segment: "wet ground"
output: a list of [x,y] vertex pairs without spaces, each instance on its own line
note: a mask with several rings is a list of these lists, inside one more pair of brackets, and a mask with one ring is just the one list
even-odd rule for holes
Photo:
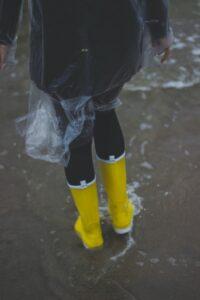
[[[27,94],[29,85],[27,71],[27,30],[22,31],[18,51],[19,62],[16,69],[1,75],[0,98],[1,135],[0,144],[0,196],[0,230],[1,234],[0,245],[0,300],[55,300],[92,299],[127,300],[131,299],[144,300],[200,300],[200,150],[200,100],[199,96],[200,52],[199,22],[200,6],[199,1],[175,1],[172,5],[172,19],[176,35],[173,56],[167,65],[161,67],[155,66],[141,74],[126,86],[121,96],[123,104],[117,111],[125,134],[127,149],[128,193],[137,206],[136,226],[132,235],[122,238],[113,233],[107,218],[103,222],[105,246],[102,251],[90,253],[82,248],[72,229],[76,216],[75,210],[65,183],[64,173],[61,167],[29,158],[23,152],[23,144],[15,132],[14,119],[26,112]],[[100,179],[98,179],[101,199],[101,211],[104,216],[105,198]]]

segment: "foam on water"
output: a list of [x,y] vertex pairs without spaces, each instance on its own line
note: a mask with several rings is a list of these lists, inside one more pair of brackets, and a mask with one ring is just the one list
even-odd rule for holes
[[135,134],[134,136],[130,138],[129,143],[130,148],[132,146],[134,141],[135,141],[136,137]]
[[179,80],[175,81],[169,81],[163,84],[162,87],[165,88],[170,88],[181,89],[191,87],[195,85],[196,84],[200,83],[200,79],[198,77],[196,78],[192,79],[194,80],[184,82]]
[[144,130],[152,129],[153,125],[152,127],[152,124],[146,123],[141,123],[139,127],[141,128],[139,129],[143,131]]
[[199,56],[200,56],[200,48],[193,48],[191,52],[192,52],[192,54],[196,56],[196,55]]
[[[164,263],[168,263],[171,267],[175,268],[178,267],[182,267],[187,268],[188,266],[192,266],[198,268],[200,267],[200,261],[192,259],[191,257],[183,257],[182,255],[176,258],[171,256],[158,258],[159,257],[150,257],[148,256],[150,255],[146,254],[141,256],[140,259],[135,264],[141,267],[142,267],[148,264],[154,265],[155,267],[161,263],[166,262]],[[140,254],[140,251],[137,252]]]
[[177,38],[175,38],[174,43],[171,48],[174,49],[182,49],[188,46],[187,45],[187,44],[183,42],[179,41],[181,40]]
[[135,215],[138,215],[141,211],[143,208],[142,201],[143,203],[143,198],[137,195],[136,190],[137,189],[140,187],[140,183],[137,181],[133,181],[133,182],[128,184],[127,186],[127,190],[128,196],[131,202],[134,204],[135,208]]
[[146,147],[147,146],[149,142],[146,140],[143,142],[142,141],[140,152],[142,155],[145,155],[145,151]]
[[158,258],[154,258],[150,259],[150,261],[152,264],[156,264],[160,262],[160,259]]
[[4,150],[0,152],[0,156],[4,156],[8,154],[8,151],[6,150]]
[[172,266],[176,266],[177,265],[177,261],[174,257],[170,257],[169,256],[168,261]]
[[135,242],[131,234],[132,233],[129,233],[127,239],[126,247],[118,253],[110,258],[112,261],[116,261],[120,258],[126,255],[129,250],[135,245]]
[[[140,187],[140,183],[138,181],[134,181],[132,182],[127,184],[127,193],[130,200],[134,205],[135,207],[135,215],[138,215],[141,211],[143,208],[142,204],[143,198],[137,195],[136,190],[136,189]],[[103,190],[104,191],[103,187],[101,184],[99,191],[101,200],[100,203],[100,212],[101,216],[103,219],[107,219],[109,217],[108,210],[107,200],[104,196]]]
[[141,162],[141,166],[147,169],[152,170],[153,168],[153,167],[149,162],[145,161],[142,163]]

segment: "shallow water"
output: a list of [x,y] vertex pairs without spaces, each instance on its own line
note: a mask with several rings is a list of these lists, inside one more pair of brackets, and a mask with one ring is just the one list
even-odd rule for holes
[[19,62],[16,69],[9,72],[1,79],[0,94],[1,137],[0,160],[1,191],[0,214],[0,230],[1,234],[0,247],[0,300],[37,299],[47,300],[62,299],[93,299],[182,300],[200,300],[200,240],[199,233],[200,219],[199,215],[200,207],[199,197],[200,159],[200,101],[199,96],[200,50],[199,25],[200,2],[196,0],[190,1],[182,1],[174,0],[171,7],[173,25],[176,38],[173,48],[173,55],[169,63],[162,66],[155,65],[139,74],[124,89],[121,96],[123,104],[117,111],[125,134],[129,196],[136,205],[135,227],[133,233],[125,237],[116,236],[112,230],[107,212],[106,198],[98,173],[99,190],[101,201],[100,206],[103,222],[105,245],[104,250],[90,253],[83,250],[72,229],[76,216],[75,210],[65,183],[63,170],[58,166],[39,161],[35,161],[23,154],[23,146],[14,129],[14,119],[26,112],[29,82],[27,72],[27,30],[23,30],[18,49]]

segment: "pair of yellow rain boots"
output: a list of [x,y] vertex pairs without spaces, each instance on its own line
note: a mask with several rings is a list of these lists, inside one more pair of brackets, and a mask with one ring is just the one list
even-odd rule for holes
[[[103,180],[108,199],[108,206],[113,228],[117,234],[124,234],[131,231],[133,223],[134,207],[128,198],[126,188],[126,168],[125,155],[123,155],[117,159],[110,157],[110,160],[103,160],[99,158],[99,162]],[[75,230],[78,235],[87,249],[95,249],[103,246],[103,240],[99,215],[98,200],[98,196],[96,180],[88,184],[83,181],[79,188],[70,186],[70,190],[79,214],[79,216],[75,224]]]

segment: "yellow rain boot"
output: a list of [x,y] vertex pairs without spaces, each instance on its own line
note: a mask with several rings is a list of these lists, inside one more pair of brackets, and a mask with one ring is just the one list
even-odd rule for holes
[[75,224],[74,228],[77,234],[82,241],[84,246],[88,249],[94,249],[103,246],[103,241],[99,215],[98,204],[98,196],[96,182],[95,180],[88,184],[84,184],[80,186],[76,187],[69,186],[74,201],[77,209],[79,213],[79,216]]
[[103,160],[99,158],[100,166],[101,171],[105,188],[108,198],[108,205],[112,223],[114,229],[116,233],[120,234],[124,234],[129,232],[132,230],[134,213],[134,205],[130,201],[127,196],[126,183],[126,167],[125,154],[120,157],[116,159],[112,156],[110,156],[110,160]]

